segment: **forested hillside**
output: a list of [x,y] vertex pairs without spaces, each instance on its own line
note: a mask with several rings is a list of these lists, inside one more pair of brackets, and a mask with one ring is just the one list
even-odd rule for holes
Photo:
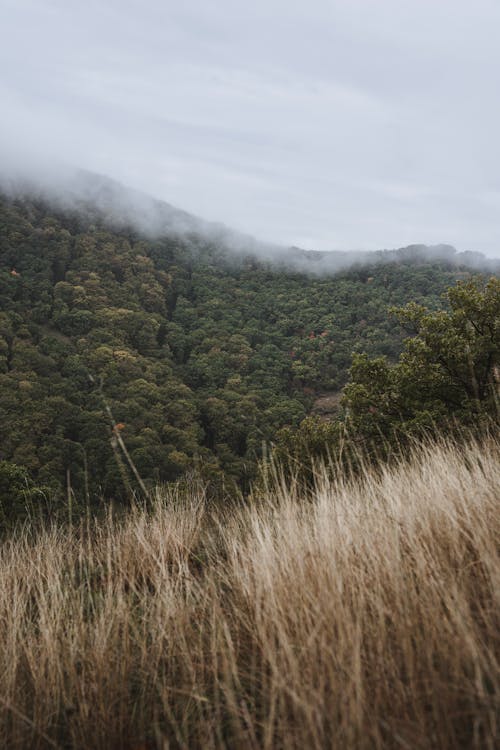
[[240,253],[237,257],[218,244],[195,235],[148,238],[132,227],[110,229],[103,216],[56,210],[35,199],[2,199],[0,203],[0,458],[25,467],[39,483],[61,489],[69,471],[74,491],[116,497],[124,486],[124,469],[115,453],[118,432],[141,476],[149,483],[171,481],[196,468],[207,480],[247,483],[254,475],[257,458],[283,425],[296,425],[309,413],[325,404],[336,404],[354,352],[398,358],[404,333],[387,308],[413,301],[434,309],[444,304],[440,294],[457,279],[470,277],[470,271],[452,258],[436,258],[418,248],[376,256],[374,265],[356,266],[333,275],[318,275],[313,261],[308,275]]

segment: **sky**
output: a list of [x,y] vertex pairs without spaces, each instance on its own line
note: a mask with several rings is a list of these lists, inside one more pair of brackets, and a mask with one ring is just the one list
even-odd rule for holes
[[22,154],[29,159],[41,156],[100,172],[212,221],[219,221],[268,241],[322,250],[395,248],[413,243],[450,243],[461,249],[500,255],[500,0],[244,0],[0,0],[0,159]]

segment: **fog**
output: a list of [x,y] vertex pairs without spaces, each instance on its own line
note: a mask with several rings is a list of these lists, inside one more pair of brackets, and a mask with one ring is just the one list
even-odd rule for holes
[[[497,96],[500,65],[500,4],[495,0],[378,0],[313,0],[309,2],[190,0],[175,5],[161,0],[88,0],[85,4],[70,0],[4,0],[0,6],[1,64],[0,172],[17,163],[55,192],[64,164],[108,176],[139,192],[124,195],[127,213],[147,229],[169,213],[142,196],[149,195],[185,211],[170,210],[171,228],[188,233],[195,228],[229,237],[235,248],[254,244],[260,250],[294,246],[308,250],[372,250],[416,244],[453,245],[460,251],[478,251],[494,257],[500,255],[500,101]],[[339,254],[321,264],[345,262]],[[99,199],[111,200],[104,189]]]
[[134,232],[140,237],[152,240],[177,237],[196,255],[211,245],[216,245],[218,256],[228,262],[240,263],[255,260],[269,264],[269,268],[312,275],[331,275],[361,264],[365,265],[394,262],[414,262],[442,261],[455,266],[463,265],[481,271],[500,271],[500,259],[492,258],[476,252],[459,252],[452,246],[443,244],[428,246],[420,244],[397,249],[334,251],[319,251],[267,242],[235,230],[219,222],[209,222],[105,176],[42,159],[14,157],[5,162],[0,177],[0,194],[10,200],[40,202],[61,217],[78,214],[84,229],[96,223],[104,228],[116,231]]

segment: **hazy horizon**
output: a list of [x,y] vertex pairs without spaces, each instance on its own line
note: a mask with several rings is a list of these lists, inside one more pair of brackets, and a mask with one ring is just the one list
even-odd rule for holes
[[4,36],[0,57],[7,74],[0,85],[4,111],[0,129],[0,157],[55,160],[105,175],[209,221],[216,221],[267,242],[319,250],[371,250],[417,244],[452,244],[459,251],[479,251],[490,257],[500,255],[500,148],[496,139],[500,123],[500,106],[495,95],[500,67],[500,5],[491,1],[444,0],[438,5],[427,0],[404,3],[387,0],[371,5],[358,0],[288,4],[258,0],[250,7],[241,3],[188,1],[178,8],[155,0],[76,4],[59,0],[4,0],[0,13]]

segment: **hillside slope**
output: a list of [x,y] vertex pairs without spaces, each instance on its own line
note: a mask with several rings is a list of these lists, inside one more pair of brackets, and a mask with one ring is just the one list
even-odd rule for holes
[[150,482],[173,480],[200,465],[206,479],[221,480],[222,476],[244,483],[252,478],[262,448],[284,424],[296,424],[312,409],[317,395],[336,394],[345,382],[353,350],[396,357],[400,349],[402,332],[386,312],[389,305],[415,300],[434,308],[442,304],[440,294],[457,278],[470,275],[451,250],[416,247],[374,256],[375,264],[356,266],[333,275],[317,273],[322,257],[295,250],[311,273],[299,273],[274,258],[272,264],[256,257],[253,246],[233,254],[225,243],[196,232],[147,236],[134,222],[117,224],[89,198],[84,206],[50,205],[38,195],[11,195],[0,200],[0,457],[27,467],[40,482],[61,488],[70,468],[72,487],[79,492],[84,485],[84,467],[91,467],[91,494],[119,495],[125,479],[113,451],[112,424],[120,424],[120,432],[141,475]]

